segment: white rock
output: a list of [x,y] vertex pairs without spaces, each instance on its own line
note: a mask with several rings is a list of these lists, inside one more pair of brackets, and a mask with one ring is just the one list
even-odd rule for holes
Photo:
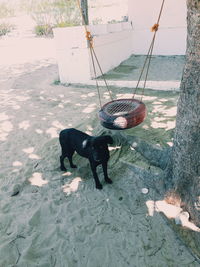
[[146,188],[142,188],[141,191],[143,194],[146,194],[150,191]]

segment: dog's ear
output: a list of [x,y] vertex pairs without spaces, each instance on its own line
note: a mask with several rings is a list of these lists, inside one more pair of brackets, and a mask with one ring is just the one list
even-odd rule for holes
[[109,144],[113,144],[113,140],[111,136],[107,135],[106,134],[105,139],[106,143]]
[[83,150],[84,149],[89,147],[91,143],[89,139],[85,139],[82,143]]

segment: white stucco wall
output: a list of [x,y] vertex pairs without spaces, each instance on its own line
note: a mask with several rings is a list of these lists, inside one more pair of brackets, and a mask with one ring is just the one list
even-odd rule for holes
[[[181,55],[185,54],[186,46],[186,0],[166,0],[164,6],[163,12],[161,17],[159,30],[157,33],[154,51],[154,55]],[[134,31],[133,32],[133,52],[136,54],[146,54],[149,48],[153,33],[151,32],[151,28],[157,21],[158,16],[161,6],[162,0],[129,0],[128,5],[128,13],[129,19],[132,23]]]
[[85,35],[84,27],[75,27],[57,28],[53,30],[56,49],[57,60],[59,72],[60,80],[63,83],[70,83],[83,82],[90,79],[90,66],[88,53],[87,42]]
[[[88,48],[87,41],[85,35],[85,28],[81,25],[76,27],[58,28],[54,29],[54,35],[60,79],[61,83],[84,83],[95,77],[92,64],[90,51]],[[121,22],[123,23],[100,25],[87,26],[93,37],[93,44],[95,52],[103,72],[104,73],[117,66],[124,60],[128,58],[132,53],[132,28],[129,22]],[[95,62],[97,76],[102,75],[96,61]]]

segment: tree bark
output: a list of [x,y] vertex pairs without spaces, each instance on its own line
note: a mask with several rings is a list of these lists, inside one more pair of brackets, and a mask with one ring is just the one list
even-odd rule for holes
[[187,0],[187,33],[188,31],[187,41],[186,62],[181,83],[181,91],[178,103],[178,105],[174,143],[172,154],[171,169],[171,174],[173,187],[179,194],[187,209],[190,213],[192,219],[200,226],[200,0]]
[[81,0],[81,7],[84,20],[84,24],[87,25],[89,24],[88,13],[88,1],[86,0]]

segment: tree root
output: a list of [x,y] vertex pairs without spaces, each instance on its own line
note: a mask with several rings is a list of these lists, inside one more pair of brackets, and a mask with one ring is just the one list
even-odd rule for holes
[[132,147],[150,162],[148,163],[162,169],[163,170],[165,170],[169,162],[170,158],[171,151],[171,147],[164,148],[160,148],[159,146],[151,144],[143,140],[136,136],[128,135],[125,134],[121,132],[112,132],[112,137],[113,135],[116,142],[117,143],[121,143],[128,144]]
[[18,255],[17,259],[16,260],[15,265],[17,265],[21,257],[21,252],[19,250],[17,243],[16,244],[17,239],[21,238],[25,239],[25,237],[21,235],[17,235],[15,239],[10,242],[13,243],[15,245]]
[[151,164],[160,168],[164,170],[167,166],[167,162],[168,163],[171,151],[171,148],[165,148],[163,149],[156,145],[149,144],[149,143],[145,141],[140,139],[139,137],[133,136],[128,136],[126,137],[128,142],[134,149],[145,157],[149,162]]
[[120,161],[124,164],[135,174],[139,176],[143,181],[146,187],[154,189],[160,196],[160,194],[164,195],[165,191],[165,186],[162,173],[164,172],[162,171],[161,173],[157,173],[149,171],[148,171],[133,164],[129,163],[125,161]]

